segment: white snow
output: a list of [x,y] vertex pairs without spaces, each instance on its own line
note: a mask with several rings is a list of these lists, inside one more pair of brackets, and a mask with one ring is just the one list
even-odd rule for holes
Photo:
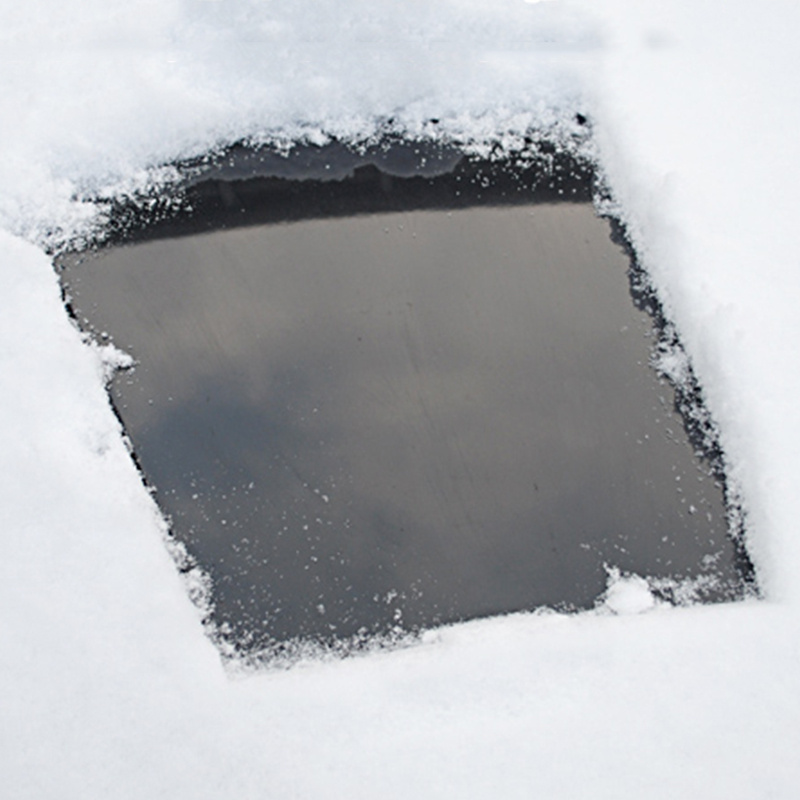
[[[797,136],[800,120],[800,6],[789,0],[765,2],[607,0],[529,3],[518,0],[280,2],[188,0],[28,0],[23,4],[0,0],[0,773],[4,798],[359,798],[390,797],[794,798],[800,790],[800,519],[799,315],[800,263]],[[607,178],[701,376],[748,506],[750,543],[766,595],[762,602],[671,609],[648,602],[641,582],[629,575],[616,591],[623,613],[517,615],[442,629],[412,648],[236,679],[225,675],[162,542],[162,524],[129,459],[103,389],[109,354],[85,345],[66,317],[50,261],[36,244],[81,229],[94,212],[81,198],[159,179],[158,165],[235,137],[368,133],[376,120],[391,118],[413,131],[435,116],[444,130],[479,142],[496,135],[510,142],[532,123],[549,125],[578,108],[590,114]]]
[[653,609],[656,605],[656,599],[652,593],[647,580],[641,576],[635,575],[622,575],[619,569],[611,567],[608,571],[608,584],[603,599],[603,607],[616,614],[639,614]]

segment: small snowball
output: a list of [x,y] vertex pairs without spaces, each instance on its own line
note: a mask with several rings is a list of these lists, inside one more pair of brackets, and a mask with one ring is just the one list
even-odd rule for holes
[[621,576],[619,570],[613,568],[609,573],[608,587],[604,596],[604,606],[616,614],[638,614],[650,610],[655,606],[656,602],[645,579],[636,575]]

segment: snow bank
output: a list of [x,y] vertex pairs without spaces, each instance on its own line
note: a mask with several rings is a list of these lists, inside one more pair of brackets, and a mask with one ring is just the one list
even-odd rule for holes
[[[0,443],[0,634],[2,733],[0,768],[5,796],[12,798],[271,797],[794,797],[800,784],[800,622],[797,476],[800,433],[794,407],[800,382],[795,296],[798,280],[796,135],[799,105],[796,4],[603,1],[572,4],[452,0],[440,3],[332,2],[315,4],[170,0],[121,3],[31,1],[25,4],[0,1]],[[161,179],[158,164],[241,136],[368,132],[380,123],[421,130],[435,117],[444,131],[464,138],[515,137],[534,121],[551,126],[578,107],[592,114],[604,168],[646,261],[696,362],[749,506],[753,545],[767,601],[675,610],[649,606],[640,583],[630,577],[608,595],[619,613],[519,615],[442,629],[416,648],[234,680],[225,676],[165,551],[157,510],[137,479],[103,390],[104,364],[67,321],[49,261],[34,244],[86,226],[95,212],[82,198]]]
[[558,110],[578,103],[573,52],[586,53],[598,45],[593,28],[577,13],[548,3],[532,6],[519,2],[378,2],[355,0],[302,4],[290,1],[140,0],[110,9],[98,0],[58,4],[48,0],[34,0],[23,7],[3,2],[1,35],[4,78],[0,109],[0,129],[5,157],[0,168],[0,225],[38,240],[63,227],[73,230],[94,211],[79,199],[120,190],[134,190],[160,177],[157,164],[202,153],[218,145],[248,137],[257,139],[370,135],[378,124],[420,133],[434,131],[469,140],[520,136],[533,124],[554,125]]
[[794,341],[796,299],[800,291],[799,236],[792,223],[797,207],[800,170],[793,133],[800,122],[800,56],[790,37],[800,23],[800,8],[790,3],[770,4],[773,14],[749,4],[737,4],[724,12],[714,3],[687,4],[679,13],[612,1],[610,8],[626,20],[614,28],[596,87],[598,127],[603,163],[636,241],[637,250],[657,284],[699,372],[711,406],[723,429],[724,443],[733,463],[733,476],[744,488],[750,512],[752,552],[762,568],[762,584],[771,598],[798,601],[800,541],[793,532],[800,509],[791,487],[795,480],[800,429],[794,407],[799,392],[797,350]]

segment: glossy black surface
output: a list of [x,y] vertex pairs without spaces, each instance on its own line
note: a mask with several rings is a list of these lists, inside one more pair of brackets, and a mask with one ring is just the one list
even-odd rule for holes
[[[279,197],[322,190],[313,175],[304,182],[259,176],[266,198],[245,181],[221,190],[219,174],[195,197],[262,198],[239,206],[215,205],[228,230],[202,233],[216,218],[212,207],[138,238],[150,240],[62,259],[62,279],[78,319],[137,358],[135,370],[117,375],[110,390],[141,465],[175,531],[214,579],[215,619],[242,648],[255,648],[298,637],[328,640],[549,605],[590,607],[605,588],[606,564],[656,577],[714,576],[706,599],[724,599],[742,588],[733,547],[727,536],[722,489],[689,443],[670,388],[650,367],[653,321],[630,301],[627,258],[588,202],[556,202],[558,183],[537,195],[525,182],[506,205],[480,205],[497,182],[471,183],[471,202],[432,203],[402,200],[417,192],[395,176],[381,188],[391,212],[345,216],[346,196],[363,212],[354,175],[366,167],[372,190],[384,174],[374,164],[346,170],[326,184],[335,213],[286,213]],[[295,221],[263,224],[263,210]],[[568,194],[580,200],[586,185]]]

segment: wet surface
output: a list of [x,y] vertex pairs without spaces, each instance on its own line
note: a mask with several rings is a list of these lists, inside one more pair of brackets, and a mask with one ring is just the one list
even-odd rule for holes
[[[198,186],[195,216],[172,220],[133,243],[61,259],[62,280],[80,323],[135,356],[137,367],[114,378],[111,394],[141,464],[174,531],[214,579],[215,622],[244,650],[300,637],[326,641],[537,607],[590,607],[605,589],[606,565],[666,579],[706,578],[705,599],[720,600],[742,592],[735,550],[727,534],[722,488],[688,440],[669,385],[650,368],[653,321],[630,300],[627,255],[611,241],[609,227],[586,202],[553,202],[564,194],[584,201],[586,182],[541,182],[539,194],[516,176],[506,205],[486,204],[503,180],[472,175],[469,202],[454,194],[453,163],[441,158],[439,199],[424,201],[427,175],[389,176],[384,164],[350,167],[321,182],[306,165],[305,182],[293,176],[220,174]],[[279,201],[291,193],[317,196],[317,211]],[[370,205],[358,192],[358,170],[363,183],[390,199]]]

